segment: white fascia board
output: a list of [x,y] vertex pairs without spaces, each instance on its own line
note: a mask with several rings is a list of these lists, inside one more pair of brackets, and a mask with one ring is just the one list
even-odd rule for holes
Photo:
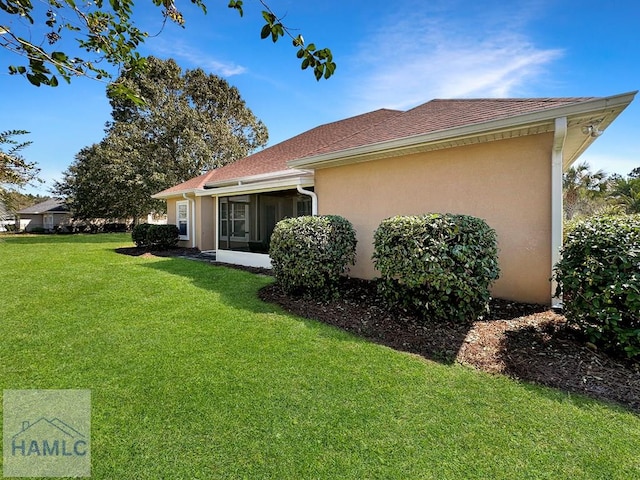
[[260,182],[246,183],[238,182],[234,185],[230,185],[207,189],[196,192],[196,196],[214,196],[244,194],[257,193],[290,189],[294,189],[299,185],[305,187],[314,186],[314,180],[312,176],[298,176],[292,177],[276,179]]
[[175,197],[180,197],[180,199],[183,199],[183,194],[189,194],[193,193],[197,195],[203,189],[185,189],[171,192],[163,195],[155,194],[151,195],[151,198],[163,200],[169,199]]
[[290,161],[288,165],[293,168],[315,168],[329,165],[336,163],[347,163],[360,160],[365,161],[367,156],[385,151],[390,152],[401,150],[421,145],[434,145],[440,143],[457,141],[490,133],[496,133],[516,130],[555,122],[555,118],[580,115],[601,110],[615,108],[624,109],[633,99],[637,91],[608,97],[587,100],[582,102],[511,117],[421,134],[388,141],[369,144],[340,151],[323,154]]
[[209,188],[214,187],[222,187],[226,186],[237,185],[239,182],[245,184],[260,182],[272,179],[278,179],[298,176],[313,175],[314,172],[296,169],[289,169],[261,174],[235,178],[218,181],[207,182],[204,186]]

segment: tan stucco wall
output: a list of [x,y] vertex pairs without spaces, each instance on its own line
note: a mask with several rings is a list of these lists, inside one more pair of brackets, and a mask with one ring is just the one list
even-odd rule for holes
[[215,228],[215,199],[212,197],[196,197],[196,241],[197,247],[201,250],[211,250],[215,248],[215,237],[216,233]]
[[[195,246],[201,250],[210,250],[215,248],[215,199],[212,197],[195,197]],[[167,199],[167,224],[176,224],[176,202],[185,200],[181,195],[180,197],[171,198]],[[180,247],[191,247],[193,244],[191,239],[178,242]],[[189,205],[190,213],[190,222],[194,218],[191,213],[194,197],[189,196],[190,201]],[[193,229],[192,224],[189,228]]]
[[434,212],[468,214],[484,219],[498,234],[501,277],[493,287],[494,297],[535,303],[548,304],[551,300],[551,288],[549,280],[551,273],[551,152],[553,133],[499,141],[426,153],[316,170],[315,175],[315,189],[319,198],[319,214],[340,214],[353,223],[358,235],[357,262],[349,274],[359,278],[374,278],[377,274],[371,260],[373,249],[373,233],[382,219],[392,216],[429,213]]

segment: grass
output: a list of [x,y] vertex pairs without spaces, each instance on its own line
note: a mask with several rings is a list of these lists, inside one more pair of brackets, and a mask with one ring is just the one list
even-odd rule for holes
[[256,291],[272,280],[267,277],[182,259],[131,257],[115,254],[115,247],[131,245],[126,234],[87,236],[0,236],[0,288],[5,297],[0,316],[0,383],[3,389],[90,389],[92,393],[92,477],[100,479],[125,478],[147,479],[262,478],[285,479],[319,478],[450,479],[578,478],[617,479],[640,478],[640,417],[610,405],[473,371],[464,367],[442,365],[367,342],[325,325],[295,317],[257,299]]

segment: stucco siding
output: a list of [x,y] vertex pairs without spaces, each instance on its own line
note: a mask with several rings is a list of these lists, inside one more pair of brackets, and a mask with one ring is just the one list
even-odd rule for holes
[[215,226],[215,197],[206,196],[208,197],[196,197],[196,229],[197,247],[201,250],[211,250],[215,248],[215,237],[216,233]]
[[353,223],[358,235],[357,262],[350,275],[360,278],[374,278],[377,274],[371,260],[373,249],[373,234],[382,219],[392,216],[441,212],[468,214],[485,219],[498,233],[501,277],[494,286],[493,295],[500,298],[547,304],[551,299],[549,279],[551,275],[551,159],[552,133],[532,136],[349,165],[315,170],[315,186],[319,199],[319,214],[340,214]]

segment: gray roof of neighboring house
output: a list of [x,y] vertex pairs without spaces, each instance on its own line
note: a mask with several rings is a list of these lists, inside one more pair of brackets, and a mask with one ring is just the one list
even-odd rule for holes
[[61,213],[65,213],[70,212],[69,208],[65,205],[63,201],[58,199],[50,199],[43,202],[25,208],[17,212],[17,214],[41,214],[49,212],[53,213],[57,212]]

